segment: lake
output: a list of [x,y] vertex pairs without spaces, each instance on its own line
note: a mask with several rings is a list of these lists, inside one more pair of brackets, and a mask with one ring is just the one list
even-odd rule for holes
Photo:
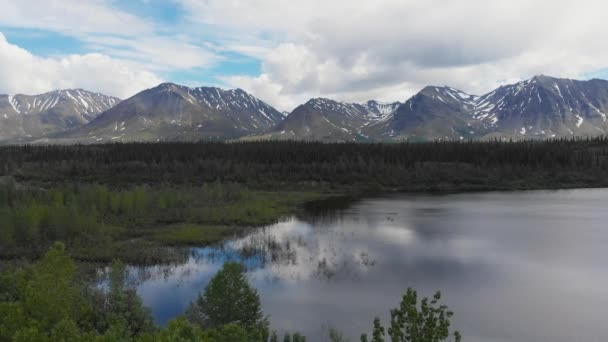
[[241,260],[247,265],[251,282],[260,292],[265,313],[270,315],[272,327],[280,331],[298,331],[307,335],[309,341],[319,341],[331,325],[357,341],[362,332],[371,332],[373,318],[377,315],[387,320],[389,310],[397,305],[408,287],[413,287],[423,295],[432,295],[435,290],[441,290],[446,304],[456,313],[452,323],[464,334],[464,341],[476,342],[607,341],[608,335],[608,190],[578,190],[456,194],[450,195],[393,195],[360,200],[344,205],[331,204],[231,240],[220,246],[193,249],[190,258],[185,264],[167,267],[131,268],[140,281],[137,288],[145,304],[152,308],[156,320],[162,324],[182,313],[226,260]]

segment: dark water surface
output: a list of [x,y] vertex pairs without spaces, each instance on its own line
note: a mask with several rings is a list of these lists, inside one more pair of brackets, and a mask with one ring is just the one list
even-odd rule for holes
[[342,209],[321,208],[313,213],[257,230],[246,236],[229,241],[221,247],[196,249],[187,263],[179,266],[133,269],[143,278],[137,289],[147,306],[151,307],[158,322],[162,324],[184,311],[226,260],[237,259],[246,262],[252,284],[260,291],[265,312],[270,315],[273,327],[281,331],[299,331],[307,335],[310,341],[318,341],[328,326],[336,327],[357,341],[361,333],[370,331],[374,316],[388,317],[389,309],[396,306],[407,287],[413,287],[426,296],[440,289],[448,305],[455,311],[454,324],[462,331],[465,341],[514,342],[537,342],[608,341],[608,190],[570,190],[447,195],[402,195],[362,200]]

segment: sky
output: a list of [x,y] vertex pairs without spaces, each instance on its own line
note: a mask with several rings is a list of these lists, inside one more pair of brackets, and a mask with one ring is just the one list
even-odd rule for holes
[[608,78],[608,19],[608,2],[599,0],[251,0],[0,0],[0,93],[36,94],[57,89],[80,88],[125,98],[166,81],[191,86],[216,86],[224,88],[242,88],[281,110],[289,110],[313,97],[322,97],[351,102],[362,102],[372,99],[384,101],[404,101],[427,85],[448,85],[473,94],[483,94],[500,85],[520,81],[538,74],[579,79]]

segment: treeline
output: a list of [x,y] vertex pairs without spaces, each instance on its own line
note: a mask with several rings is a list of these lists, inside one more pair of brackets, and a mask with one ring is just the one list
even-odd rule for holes
[[0,146],[0,174],[14,177],[19,181],[47,182],[70,181],[122,184],[170,183],[200,184],[214,181],[244,183],[254,187],[273,188],[278,184],[297,187],[313,185],[387,187],[409,190],[492,189],[588,186],[608,186],[608,138],[599,138],[544,141],[500,142],[452,142],[377,144],[293,142],[201,143],[148,143],[64,146]]

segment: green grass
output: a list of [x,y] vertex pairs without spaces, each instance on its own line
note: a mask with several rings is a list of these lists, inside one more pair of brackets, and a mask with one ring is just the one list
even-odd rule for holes
[[182,248],[173,248],[156,242],[143,239],[134,239],[136,240],[114,241],[107,244],[102,244],[97,246],[83,247],[76,246],[71,249],[70,254],[78,261],[90,263],[108,263],[114,260],[119,259],[126,263],[138,265],[177,264],[185,262],[188,257],[188,251]]
[[35,259],[41,255],[56,241],[63,241],[76,259],[88,262],[107,262],[118,259],[134,264],[173,263],[184,259],[187,253],[183,247],[192,246],[204,246],[221,242],[249,228],[273,224],[285,216],[296,214],[306,203],[329,196],[318,192],[278,191],[266,191],[252,190],[237,184],[212,183],[197,187],[173,186],[142,186],[119,189],[96,185],[59,185],[46,189],[18,190],[14,188],[0,188],[0,244],[0,259]]
[[235,233],[239,231],[239,229],[235,227],[221,226],[210,226],[191,224],[180,224],[167,227],[154,233],[148,238],[163,245],[176,246],[205,246],[211,244],[217,243],[223,240],[234,236]]
[[298,210],[303,203],[323,198],[327,196],[319,193],[307,192],[270,192],[252,191],[248,197],[235,202],[217,206],[192,208],[190,212],[190,220],[199,224],[233,226],[260,226],[274,223],[283,216],[291,214]]

